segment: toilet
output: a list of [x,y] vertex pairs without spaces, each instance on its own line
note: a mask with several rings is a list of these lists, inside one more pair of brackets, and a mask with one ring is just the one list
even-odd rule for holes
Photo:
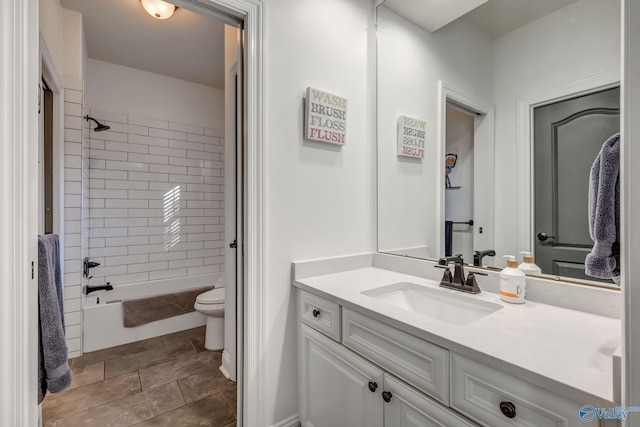
[[206,332],[205,339],[205,348],[209,350],[222,350],[224,347],[224,317],[225,287],[219,287],[203,293],[197,296],[194,306],[195,310],[207,316]]

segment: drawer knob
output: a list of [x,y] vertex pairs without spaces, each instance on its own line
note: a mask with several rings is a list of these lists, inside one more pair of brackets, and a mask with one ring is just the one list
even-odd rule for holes
[[508,418],[515,418],[516,416],[516,408],[514,404],[512,402],[502,401],[499,405],[502,414]]
[[316,309],[315,309],[312,311],[313,317],[318,317],[320,315],[320,311]]
[[376,382],[371,381],[371,382],[368,383],[368,387],[371,392],[375,392],[378,386]]
[[382,393],[382,397],[384,401],[388,403],[391,399],[392,397],[392,393],[388,391],[383,391]]

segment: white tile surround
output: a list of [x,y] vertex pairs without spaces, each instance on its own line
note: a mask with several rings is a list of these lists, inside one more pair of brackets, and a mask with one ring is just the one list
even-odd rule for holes
[[81,355],[82,337],[82,258],[88,253],[86,226],[82,220],[87,211],[82,207],[86,205],[87,193],[86,189],[87,179],[83,179],[82,161],[83,143],[83,126],[82,122],[83,102],[83,84],[82,80],[70,78],[64,78],[64,190],[64,279],[64,316],[66,332],[66,340],[69,358]]
[[114,285],[212,273],[224,271],[224,131],[215,129],[110,112],[91,110],[89,115],[110,126],[112,130],[101,132],[87,131],[89,139],[89,247],[91,260],[100,262],[101,266],[92,270],[91,287],[109,282]]

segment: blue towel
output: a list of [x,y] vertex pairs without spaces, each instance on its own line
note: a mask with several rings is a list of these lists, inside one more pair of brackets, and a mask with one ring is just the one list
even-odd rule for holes
[[608,138],[595,160],[590,173],[589,196],[589,227],[590,235],[594,243],[591,253],[587,255],[585,262],[585,274],[592,277],[616,280],[620,274],[620,186],[619,182],[620,160],[620,134],[618,133]]
[[453,225],[453,221],[447,221],[446,219],[445,224],[445,256],[447,257],[452,255],[452,237]]
[[38,402],[42,402],[48,390],[54,393],[60,392],[71,386],[71,372],[67,361],[68,352],[65,340],[65,336],[63,304],[63,294],[60,263],[60,253],[58,235],[49,234],[44,236],[40,236],[38,242],[38,286],[39,316],[39,379]]

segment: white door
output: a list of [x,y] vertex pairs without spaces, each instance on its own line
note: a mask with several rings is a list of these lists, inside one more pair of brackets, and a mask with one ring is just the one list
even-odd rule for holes
[[299,402],[302,427],[383,427],[383,408],[381,394],[383,379],[382,371],[337,343],[302,323],[299,344],[299,371],[300,391]]
[[384,402],[384,413],[385,427],[393,427],[397,426],[408,427],[472,427],[478,425],[464,418],[388,374],[384,374],[384,388],[382,395]]

